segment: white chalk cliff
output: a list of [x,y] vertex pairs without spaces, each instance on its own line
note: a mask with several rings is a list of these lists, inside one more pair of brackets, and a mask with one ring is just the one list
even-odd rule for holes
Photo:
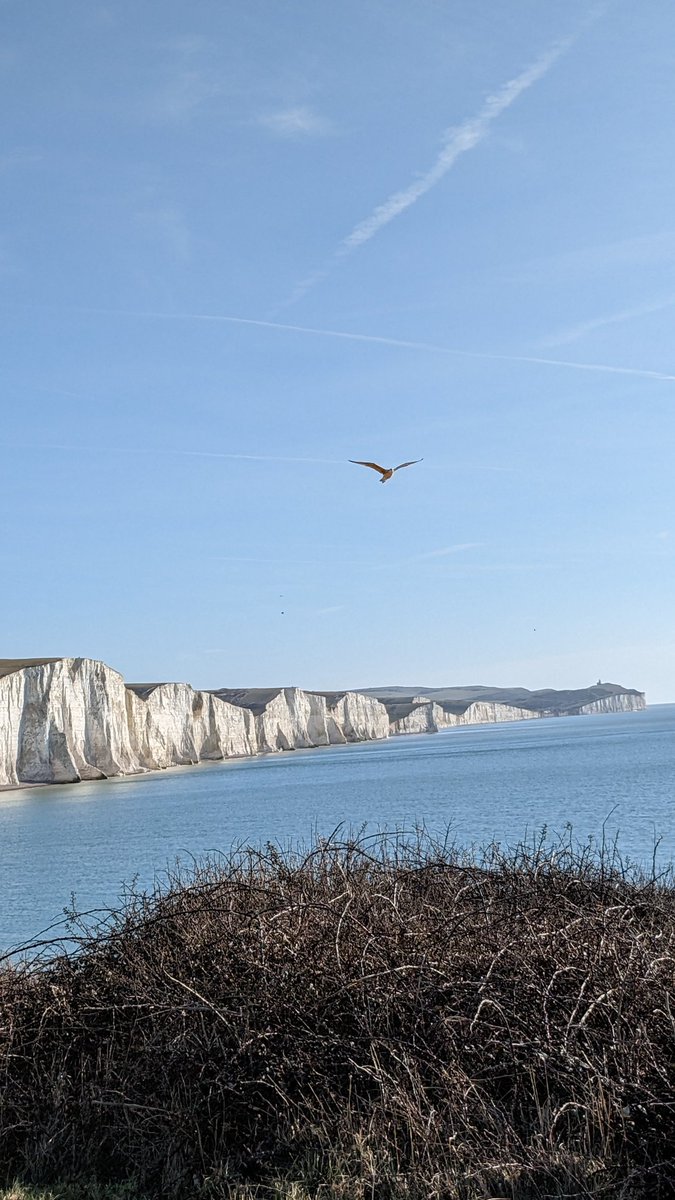
[[[556,710],[537,711],[494,701],[476,700],[457,712],[421,694],[393,704],[360,692],[306,692],[298,688],[199,691],[184,683],[126,685],[121,675],[102,662],[83,658],[0,660],[0,788],[26,784],[71,782],[132,774],[203,761],[384,738],[393,733],[428,733],[452,726],[553,715]],[[616,688],[610,696],[596,698],[575,710],[584,713],[634,710],[645,707],[644,694]]]
[[463,713],[456,714],[443,712],[443,726],[457,726],[522,720],[535,718],[541,715],[535,711],[499,702],[485,701],[473,701]]
[[385,706],[373,698],[351,692],[324,695],[289,687],[266,692],[232,693],[240,702],[230,702],[227,692],[199,691],[184,683],[126,685],[121,675],[99,661],[72,658],[24,662],[0,661],[0,786],[19,786],[25,783],[60,783],[138,773],[197,762],[387,737],[390,724]]
[[126,709],[126,690],[122,677],[103,663],[81,659],[59,659],[34,664],[0,675],[0,784],[15,785],[24,782],[64,782],[133,773],[143,769],[133,749]]
[[131,742],[141,770],[166,768],[175,765],[190,765],[200,761],[252,755],[258,752],[254,718],[251,713],[224,702],[209,692],[195,691],[190,685],[182,683],[163,683],[155,685],[135,685],[126,688],[126,710]]
[[612,713],[620,711],[638,711],[646,708],[644,693],[625,693],[621,697],[610,696],[590,702],[581,706],[577,711],[581,714],[595,714]]
[[305,692],[297,688],[285,688],[274,690],[252,689],[238,690],[222,689],[213,694],[229,704],[240,706],[246,711],[254,714],[258,752],[268,752],[386,738],[390,731],[389,719],[385,705],[369,696],[354,692],[332,693]]
[[479,701],[472,702],[463,712],[455,713],[446,710],[438,703],[427,697],[416,696],[406,703],[393,703],[389,705],[391,722],[391,732],[395,734],[418,733],[427,733],[458,726],[522,720],[541,716],[538,712],[497,702]]

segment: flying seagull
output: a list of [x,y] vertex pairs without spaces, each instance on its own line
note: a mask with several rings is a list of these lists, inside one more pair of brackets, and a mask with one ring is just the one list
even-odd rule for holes
[[374,462],[359,460],[348,460],[357,465],[363,465],[371,468],[379,472],[382,477],[380,482],[385,483],[391,478],[395,471],[422,461],[422,459],[418,460],[412,460],[403,463],[393,468],[385,468]]

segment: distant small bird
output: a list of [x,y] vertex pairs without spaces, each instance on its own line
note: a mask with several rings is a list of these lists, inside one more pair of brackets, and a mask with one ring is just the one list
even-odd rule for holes
[[422,461],[423,459],[418,460],[412,460],[403,463],[393,468],[385,468],[374,462],[359,460],[348,460],[357,465],[363,465],[379,472],[382,476],[380,482],[385,483],[392,477],[395,471]]

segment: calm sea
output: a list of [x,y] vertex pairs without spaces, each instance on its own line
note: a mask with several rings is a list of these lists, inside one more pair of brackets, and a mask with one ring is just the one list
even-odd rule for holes
[[410,828],[422,822],[431,833],[449,834],[458,844],[513,843],[546,827],[551,838],[571,825],[575,839],[597,838],[618,836],[622,856],[649,866],[659,838],[658,859],[662,866],[675,859],[675,705],[651,706],[643,712],[527,721],[451,730],[435,735],[405,736],[385,741],[280,754],[98,782],[24,789],[0,793],[0,951],[32,939],[45,927],[61,919],[73,893],[79,911],[115,904],[123,884],[135,878],[145,887],[176,861],[246,843],[306,844],[342,825],[345,830]]

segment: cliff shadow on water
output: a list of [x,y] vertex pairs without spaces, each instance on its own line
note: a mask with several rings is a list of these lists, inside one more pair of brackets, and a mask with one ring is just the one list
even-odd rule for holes
[[532,1198],[582,1196],[671,1197],[675,1175],[675,1025],[671,998],[675,966],[675,890],[672,877],[627,870],[615,852],[542,839],[505,853],[496,845],[477,853],[402,834],[318,841],[309,851],[283,852],[271,845],[201,862],[148,893],[128,889],[120,906],[96,924],[73,917],[76,952],[48,945],[38,960],[0,965],[0,1179],[44,1186],[76,1179],[124,1185],[129,1197],[380,1197]]

